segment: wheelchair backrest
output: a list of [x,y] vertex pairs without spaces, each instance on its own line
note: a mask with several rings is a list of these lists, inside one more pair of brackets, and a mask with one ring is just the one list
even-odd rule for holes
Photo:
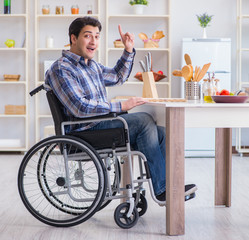
[[61,103],[53,92],[54,91],[47,91],[46,95],[48,101],[52,116],[54,122],[55,130],[56,135],[62,135],[61,128],[61,123],[67,120],[63,110],[64,107],[63,107],[62,103]]

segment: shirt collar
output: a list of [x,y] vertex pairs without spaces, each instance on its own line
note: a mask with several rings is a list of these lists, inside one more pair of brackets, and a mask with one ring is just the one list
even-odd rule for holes
[[[62,56],[65,57],[74,64],[76,65],[80,62],[86,65],[85,62],[85,61],[84,57],[78,55],[71,52],[72,51],[66,50],[62,50]],[[88,60],[88,66],[92,66],[91,65],[93,61],[94,60]]]

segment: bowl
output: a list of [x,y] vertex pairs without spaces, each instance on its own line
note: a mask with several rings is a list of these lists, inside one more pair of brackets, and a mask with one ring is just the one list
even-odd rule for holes
[[242,103],[246,102],[249,96],[238,96],[222,95],[215,95],[217,96],[212,96],[213,101],[217,103]]
[[[154,72],[153,73],[154,79],[156,82],[161,80],[167,76],[165,75]],[[138,74],[137,73],[134,77],[139,80],[142,81],[143,81],[142,77],[142,73]]]

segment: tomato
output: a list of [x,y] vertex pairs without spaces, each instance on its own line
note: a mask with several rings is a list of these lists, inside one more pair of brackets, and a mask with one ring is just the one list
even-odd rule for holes
[[220,95],[220,92],[218,91],[217,90],[216,95]]
[[159,74],[163,75],[163,71],[158,71],[158,75]]
[[230,95],[230,92],[228,90],[224,89],[222,91],[221,89],[220,95]]

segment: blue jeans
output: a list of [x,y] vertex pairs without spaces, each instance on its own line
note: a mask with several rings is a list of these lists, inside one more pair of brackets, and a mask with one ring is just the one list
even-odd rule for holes
[[[163,127],[157,126],[155,122],[149,114],[142,112],[137,113],[123,114],[119,116],[124,118],[127,122],[129,129],[130,143],[132,148],[141,152],[145,155],[147,159],[150,172],[155,195],[159,195],[165,191],[165,180],[166,182],[165,169],[166,148],[165,141],[165,128]],[[108,121],[100,122],[90,130],[105,129],[123,127],[123,123],[120,121],[113,120],[115,121]]]

